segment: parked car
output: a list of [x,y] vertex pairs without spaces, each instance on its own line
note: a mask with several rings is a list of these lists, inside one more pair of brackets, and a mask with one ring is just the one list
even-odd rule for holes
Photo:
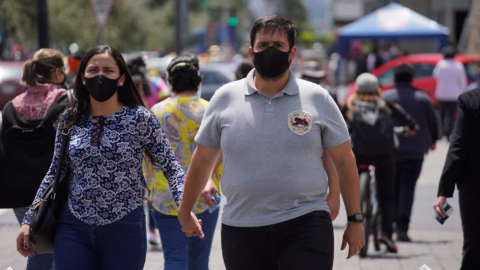
[[0,110],[2,110],[6,103],[11,100],[16,96],[24,92],[26,88],[19,83],[21,79],[23,74],[23,62],[0,62]]
[[[402,57],[400,57],[387,62],[373,71],[372,72],[379,80],[379,86],[383,92],[392,88],[394,83],[394,78],[393,69],[400,64],[407,63],[413,65],[415,71],[415,75],[412,84],[418,89],[427,93],[431,99],[435,108],[437,105],[437,101],[435,97],[436,81],[432,74],[437,62],[443,59],[443,54],[419,54]],[[465,55],[459,54],[454,59],[464,64],[467,76],[468,84],[473,83],[478,79],[480,56]],[[344,106],[348,98],[355,90],[355,83],[351,83],[348,87],[349,91],[341,101],[341,106]]]
[[209,101],[212,97],[216,90],[223,86],[223,85],[228,83],[234,80],[234,74],[229,68],[221,67],[216,65],[210,66],[202,65],[201,63],[200,69],[200,73],[204,76],[201,85],[201,90],[200,96],[204,99]]

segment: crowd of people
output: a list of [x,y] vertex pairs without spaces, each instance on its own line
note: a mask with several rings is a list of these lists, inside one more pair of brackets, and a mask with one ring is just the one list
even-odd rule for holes
[[[198,57],[192,54],[177,55],[167,67],[166,82],[159,76],[147,78],[142,57],[137,55],[124,58],[114,47],[102,45],[74,55],[69,63],[71,73],[66,73],[61,51],[41,48],[24,66],[22,82],[28,89],[6,105],[0,118],[0,152],[1,208],[13,208],[20,225],[16,246],[19,253],[28,258],[27,269],[144,269],[148,242],[158,245],[155,233],[158,228],[167,270],[188,269],[207,269],[222,194],[227,200],[221,216],[221,239],[224,263],[227,269],[319,269],[333,269],[333,222],[339,212],[341,193],[348,216],[341,247],[342,251],[348,246],[347,258],[354,256],[365,244],[358,173],[360,163],[376,166],[377,187],[382,219],[380,239],[389,252],[399,252],[394,240],[410,242],[408,232],[415,187],[425,155],[436,147],[439,129],[433,105],[428,96],[412,86],[415,70],[408,63],[397,66],[394,71],[395,84],[390,91],[382,94],[376,77],[366,71],[356,78],[356,91],[340,109],[334,97],[321,86],[326,76],[315,61],[307,62],[299,80],[289,69],[297,54],[297,29],[291,20],[278,16],[267,16],[256,20],[250,31],[249,60],[240,61],[236,74],[237,80],[218,89],[210,102],[199,97],[198,92],[202,79]],[[460,186],[460,201],[465,239],[462,269],[474,269],[479,248],[474,225],[478,218],[475,198],[471,191],[479,186],[475,170],[478,126],[478,89],[460,96],[458,119],[455,129],[453,124],[457,98],[466,86],[465,73],[453,59],[455,53],[446,49],[445,58],[435,69],[443,132],[452,142],[434,208],[442,217],[445,199],[452,196],[455,184]],[[37,254],[30,241],[32,236],[31,224],[42,195],[58,175],[70,177],[67,200],[56,221],[55,248],[53,253]],[[405,134],[394,133],[394,126],[405,126]],[[376,66],[376,59],[368,56],[366,66]],[[63,140],[68,140],[66,153],[60,151]]]

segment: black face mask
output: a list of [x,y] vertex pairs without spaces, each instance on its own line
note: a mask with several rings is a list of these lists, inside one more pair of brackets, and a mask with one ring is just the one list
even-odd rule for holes
[[290,49],[288,52],[284,52],[280,51],[272,46],[262,51],[257,53],[253,52],[254,58],[253,62],[255,69],[261,76],[269,78],[274,78],[284,73],[289,67],[290,63],[288,58],[290,53]]
[[66,74],[62,71],[61,71],[64,76],[64,78],[60,84],[62,87],[62,88],[66,89]]
[[101,102],[105,102],[113,96],[117,90],[118,86],[117,86],[119,78],[117,79],[110,79],[106,77],[101,75],[96,76],[91,78],[84,78],[86,88],[89,93],[96,101]]

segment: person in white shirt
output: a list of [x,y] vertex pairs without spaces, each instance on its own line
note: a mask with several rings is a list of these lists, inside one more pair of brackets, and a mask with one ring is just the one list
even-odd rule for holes
[[453,129],[455,112],[457,107],[457,102],[458,96],[464,92],[467,86],[467,77],[465,69],[462,63],[454,60],[456,52],[454,48],[448,46],[444,51],[444,59],[438,62],[433,72],[433,77],[436,78],[437,84],[435,94],[438,102],[438,106],[440,113],[440,120],[443,133],[449,141],[449,139]]

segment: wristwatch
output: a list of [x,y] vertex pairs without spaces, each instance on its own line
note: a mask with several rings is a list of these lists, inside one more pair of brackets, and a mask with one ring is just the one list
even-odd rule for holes
[[364,217],[362,213],[357,213],[353,215],[347,217],[347,220],[350,222],[362,223],[364,221]]

